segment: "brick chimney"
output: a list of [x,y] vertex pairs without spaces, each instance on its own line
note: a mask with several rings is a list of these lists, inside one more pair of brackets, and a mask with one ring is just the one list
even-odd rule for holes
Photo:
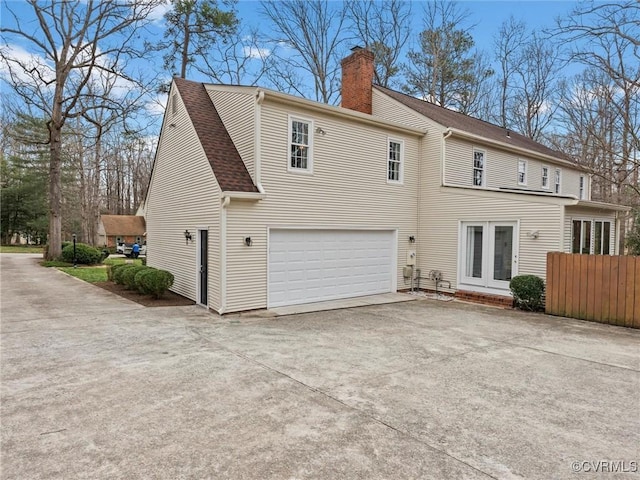
[[374,74],[374,56],[372,52],[361,47],[353,47],[352,54],[342,60],[341,64],[342,68],[342,107],[368,114],[372,114],[372,85]]

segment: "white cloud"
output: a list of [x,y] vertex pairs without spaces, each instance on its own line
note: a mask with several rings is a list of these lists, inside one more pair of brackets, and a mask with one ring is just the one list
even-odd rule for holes
[[160,115],[164,114],[168,100],[168,94],[158,94],[151,100],[145,105],[145,108],[148,113],[152,115]]
[[47,59],[29,52],[19,45],[9,44],[2,47],[2,51],[5,57],[11,59],[15,60],[8,63],[4,60],[0,61],[0,75],[6,79],[10,79],[10,71],[12,71],[16,79],[21,82],[28,83],[32,83],[34,79],[34,74],[28,72],[33,71],[37,71],[41,78],[46,82],[55,80],[55,70],[51,62],[47,61]]
[[161,3],[151,10],[148,18],[153,22],[158,24],[163,22],[165,14],[172,8],[171,4],[168,0]]
[[243,46],[243,54],[247,57],[257,59],[263,59],[267,57],[271,54],[271,50],[266,48],[261,48],[254,46]]

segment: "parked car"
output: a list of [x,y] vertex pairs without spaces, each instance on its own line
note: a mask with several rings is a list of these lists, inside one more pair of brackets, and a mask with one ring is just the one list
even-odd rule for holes
[[[132,251],[133,243],[128,244],[126,243],[119,243],[116,247],[116,253],[125,255],[127,257],[131,257]],[[146,248],[147,250],[146,244],[142,244],[144,245],[140,245],[140,249],[139,256],[146,256]]]

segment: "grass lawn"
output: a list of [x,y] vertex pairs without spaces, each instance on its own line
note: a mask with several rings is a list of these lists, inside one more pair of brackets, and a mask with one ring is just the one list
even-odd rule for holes
[[138,258],[139,259],[119,258],[108,258],[103,261],[103,264],[108,265],[116,265],[121,264],[130,263],[134,265],[142,265],[142,259]]
[[39,246],[25,245],[2,245],[0,248],[0,253],[36,253],[43,254],[43,247]]
[[107,269],[103,267],[80,267],[76,268],[70,267],[60,267],[59,270],[85,281],[89,283],[103,282],[107,282]]

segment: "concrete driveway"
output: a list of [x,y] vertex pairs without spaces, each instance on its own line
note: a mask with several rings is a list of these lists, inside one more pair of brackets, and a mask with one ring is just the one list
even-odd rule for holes
[[197,307],[145,308],[55,271],[37,266],[35,256],[1,254],[1,365],[1,479],[153,478],[360,479],[422,478],[433,479],[594,478],[593,471],[610,472],[601,478],[635,478],[640,458],[640,331],[545,316],[462,304],[426,300],[272,318],[249,314],[220,318]]

